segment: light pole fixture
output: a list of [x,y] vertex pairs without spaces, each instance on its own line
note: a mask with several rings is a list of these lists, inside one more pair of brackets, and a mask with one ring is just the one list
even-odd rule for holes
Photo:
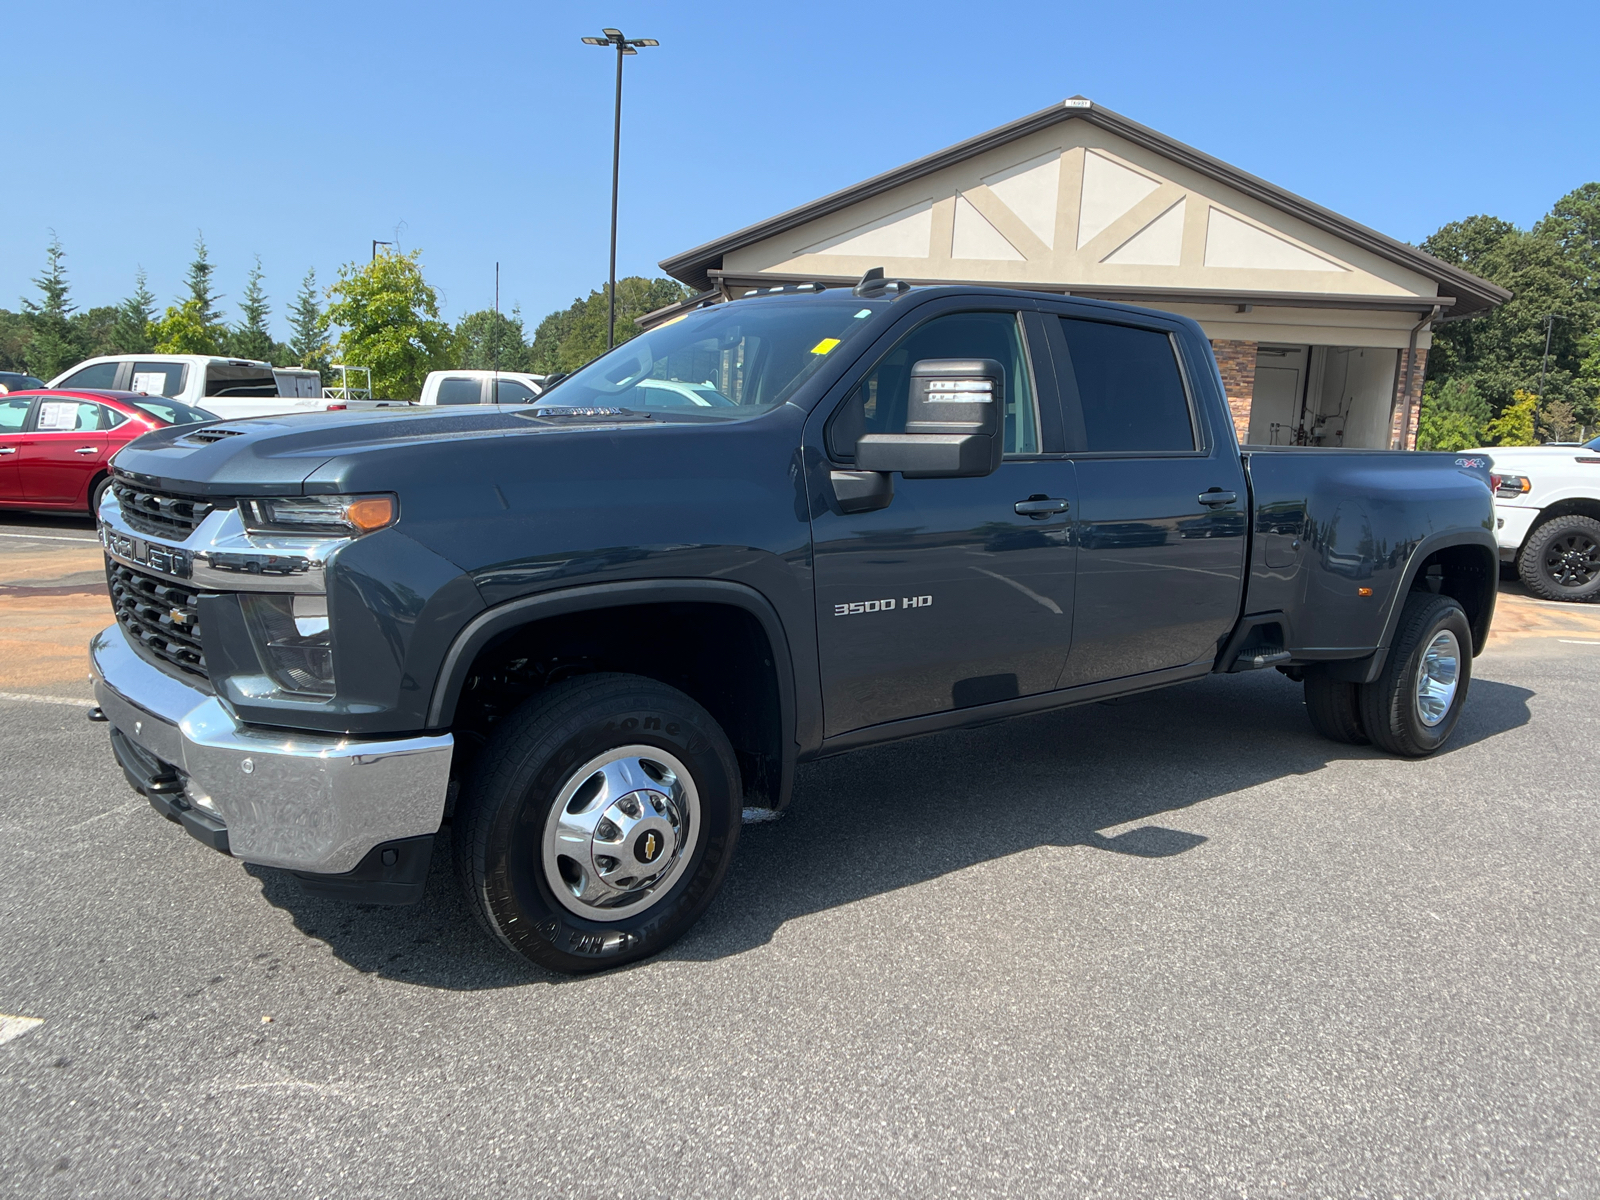
[[373,238],[372,243],[372,254],[371,261],[375,262],[376,254],[376,250],[379,245],[391,247],[395,244],[391,241],[381,241]]
[[616,48],[616,70],[612,198],[611,203],[610,264],[608,280],[608,350],[615,345],[616,301],[616,257],[620,147],[620,133],[623,63],[624,57],[637,54],[637,48],[659,46],[656,39],[627,39],[619,29],[604,28],[601,37],[582,37],[582,42],[587,45]]

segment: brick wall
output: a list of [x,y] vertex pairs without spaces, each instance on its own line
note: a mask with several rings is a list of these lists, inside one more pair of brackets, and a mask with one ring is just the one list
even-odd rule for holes
[[[1410,402],[1408,426],[1401,444],[1402,448],[1413,451],[1416,447],[1416,432],[1428,352],[1426,349],[1418,349],[1416,368],[1412,372],[1409,398]],[[1400,436],[1400,424],[1407,415],[1406,396],[1398,396],[1391,418],[1390,438],[1389,445],[1395,445]],[[1398,374],[1396,378],[1396,391],[1404,384],[1409,351],[1401,350],[1398,355]]]
[[1239,441],[1246,442],[1248,438],[1258,342],[1250,341],[1212,340],[1211,344],[1219,367]]

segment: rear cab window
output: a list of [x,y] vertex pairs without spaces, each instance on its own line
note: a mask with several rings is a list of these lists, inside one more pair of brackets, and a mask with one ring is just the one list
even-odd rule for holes
[[[204,395],[208,397],[227,398],[257,398],[274,397],[279,394],[277,379],[269,367],[230,363],[209,365],[206,369]],[[160,393],[170,397],[178,395],[178,391]]]
[[496,383],[496,403],[503,404],[533,403],[537,398],[533,390],[519,381],[514,380],[498,379]]
[[181,394],[186,381],[188,367],[182,363],[134,362],[129,389],[136,392],[171,397]]
[[440,381],[435,403],[439,405],[454,405],[477,404],[482,401],[482,387],[479,379],[462,377],[448,377]]
[[1063,316],[1059,322],[1062,338],[1051,345],[1068,429],[1069,446],[1091,453],[1151,454],[1195,452],[1199,447],[1193,413],[1171,335],[1161,330]]

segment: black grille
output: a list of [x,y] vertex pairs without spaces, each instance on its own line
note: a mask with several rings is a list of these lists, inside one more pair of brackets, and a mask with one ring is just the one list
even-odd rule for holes
[[166,581],[108,560],[108,584],[115,617],[128,637],[159,658],[191,674],[208,677],[202,648],[195,591],[187,586]]
[[166,495],[137,488],[119,479],[113,482],[113,489],[123,516],[128,525],[140,532],[159,537],[175,537],[181,542],[216,506],[210,501],[200,498]]

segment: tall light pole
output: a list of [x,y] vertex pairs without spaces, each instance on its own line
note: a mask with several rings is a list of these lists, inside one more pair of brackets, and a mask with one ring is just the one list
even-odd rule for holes
[[637,54],[637,48],[659,46],[656,39],[626,39],[620,30],[605,27],[602,37],[585,37],[581,39],[584,44],[596,46],[614,46],[617,54],[616,69],[612,198],[611,205],[610,260],[608,291],[609,305],[608,328],[608,349],[615,345],[616,293],[616,255],[620,150],[620,131],[623,65],[624,56]]

